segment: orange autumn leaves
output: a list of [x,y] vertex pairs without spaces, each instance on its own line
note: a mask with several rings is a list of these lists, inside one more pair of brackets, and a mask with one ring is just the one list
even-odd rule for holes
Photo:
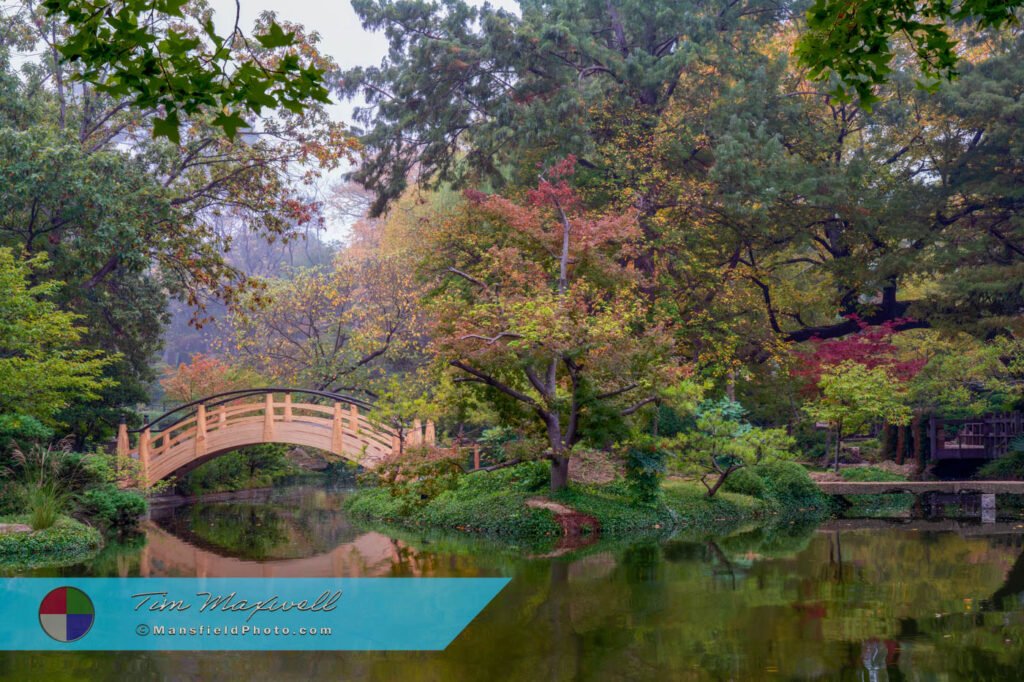
[[541,173],[537,187],[527,190],[524,202],[517,202],[500,195],[490,195],[474,190],[467,191],[466,196],[470,203],[479,207],[482,213],[505,221],[510,228],[546,247],[552,255],[560,253],[566,226],[569,232],[569,257],[575,261],[605,247],[609,247],[623,258],[633,254],[635,244],[641,237],[636,210],[619,213],[594,213],[588,210],[578,192],[568,182],[575,172],[576,158],[570,155]]

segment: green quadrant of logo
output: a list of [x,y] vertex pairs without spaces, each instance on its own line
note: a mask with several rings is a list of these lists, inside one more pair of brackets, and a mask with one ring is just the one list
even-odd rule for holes
[[83,614],[94,615],[94,608],[92,603],[86,594],[75,588],[67,588],[66,614]]

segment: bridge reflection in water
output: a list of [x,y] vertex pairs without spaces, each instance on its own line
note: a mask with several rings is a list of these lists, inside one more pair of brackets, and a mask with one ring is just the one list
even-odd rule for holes
[[375,532],[366,532],[328,552],[300,558],[257,561],[222,555],[184,540],[151,521],[143,525],[148,541],[141,551],[139,574],[143,577],[157,576],[178,577],[377,577],[399,575],[421,576],[424,567],[419,566],[414,553],[401,542]]
[[[463,576],[484,575],[470,558],[436,553],[432,547],[417,550],[401,539],[353,525],[341,507],[345,492],[330,492],[317,487],[301,486],[287,489],[251,491],[233,500],[153,509],[154,517],[142,523],[143,536],[132,550],[119,557],[115,570],[120,576],[139,575],[145,577],[374,577]],[[420,544],[431,544],[422,538]]]

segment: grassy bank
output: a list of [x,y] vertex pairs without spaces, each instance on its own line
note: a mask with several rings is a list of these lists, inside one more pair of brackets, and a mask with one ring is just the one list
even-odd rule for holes
[[[51,527],[42,530],[27,532],[8,532],[0,533],[0,570],[33,568],[43,566],[65,565],[78,562],[94,554],[102,547],[103,541],[99,531],[66,516],[60,516]],[[0,516],[0,524],[28,524],[28,515]]]
[[394,495],[386,488],[363,488],[352,495],[345,504],[354,517],[420,528],[436,528],[517,538],[561,535],[561,528],[551,510],[527,507],[527,500],[547,500],[597,520],[603,536],[658,535],[682,528],[707,530],[778,517],[819,517],[827,513],[830,504],[799,465],[788,463],[752,468],[728,483],[725,490],[708,499],[701,484],[687,481],[664,482],[658,501],[644,504],[631,497],[628,486],[621,482],[604,485],[574,485],[553,495],[547,492],[547,469],[544,463],[533,462],[493,472],[482,472],[461,476],[452,487],[429,499],[412,499]]

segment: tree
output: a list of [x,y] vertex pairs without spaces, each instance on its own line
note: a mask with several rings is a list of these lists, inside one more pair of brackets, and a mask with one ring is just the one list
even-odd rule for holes
[[187,403],[208,396],[232,390],[255,387],[261,384],[255,374],[230,364],[217,357],[197,353],[192,355],[189,364],[182,363],[176,368],[169,368],[159,381],[167,396],[173,400],[183,403]]
[[869,368],[857,362],[846,361],[828,370],[822,375],[819,385],[821,396],[810,404],[804,406],[804,410],[816,421],[826,422],[834,429],[836,440],[834,465],[838,473],[840,453],[844,436],[859,432],[867,426],[881,421],[900,426],[908,424],[912,413],[905,403],[906,389],[883,367]]
[[399,452],[404,454],[408,435],[412,432],[415,422],[435,418],[437,410],[432,378],[425,367],[412,371],[392,372],[373,380],[372,389],[375,397],[373,410],[368,412],[367,417],[371,422],[390,429],[399,437]]
[[788,57],[800,27],[787,3],[704,3],[685,13],[669,2],[530,2],[519,18],[492,8],[475,9],[455,0],[431,4],[362,1],[356,6],[367,27],[386,30],[392,50],[379,67],[348,71],[341,92],[366,94],[371,106],[359,112],[367,156],[354,178],[376,192],[378,213],[415,177],[423,185],[486,183],[515,192],[532,182],[534,165],[571,152],[580,159],[580,186],[601,197],[605,210],[635,210],[643,239],[635,265],[647,278],[641,291],[677,317],[679,353],[715,375],[735,375],[740,364],[779,358],[786,344],[846,337],[868,326],[892,324],[894,332],[931,326],[965,328],[985,334],[1021,308],[1018,271],[1022,260],[1015,152],[1021,128],[1012,121],[1020,94],[1020,37],[987,30],[966,37],[962,78],[933,95],[913,89],[914,67],[900,60],[871,110],[853,101],[835,101]]
[[260,115],[263,110],[283,108],[300,115],[312,101],[329,103],[322,64],[312,55],[302,49],[302,40],[291,27],[279,25],[273,13],[263,13],[250,40],[240,28],[238,14],[228,37],[216,34],[211,11],[205,2],[184,0],[45,0],[41,3],[49,18],[62,21],[68,33],[55,48],[63,59],[83,66],[73,77],[95,87],[97,91],[118,99],[127,99],[136,109],[159,112],[152,117],[153,134],[178,143],[185,118],[206,110],[216,112],[209,123],[231,138],[251,124],[245,118]]
[[331,267],[299,270],[291,279],[278,279],[267,282],[265,291],[257,292],[232,309],[228,322],[230,327],[229,351],[238,361],[259,374],[280,382],[323,390],[374,393],[370,383],[387,361],[396,362],[419,345],[419,310],[417,304],[417,287],[411,271],[397,256],[371,255],[357,259],[341,252]]
[[[493,6],[474,7],[461,0],[424,3],[411,0],[357,0],[352,5],[368,30],[384,30],[389,40],[389,56],[377,67],[351,69],[341,74],[338,90],[343,97],[362,95],[371,106],[357,110],[356,120],[367,125],[364,162],[352,176],[378,196],[371,213],[378,214],[403,193],[412,174],[429,183],[487,180],[500,187],[517,171],[529,172],[518,177],[532,182],[532,164],[549,162],[574,153],[585,167],[611,173],[603,158],[591,158],[596,144],[612,139],[635,122],[638,135],[656,129],[658,116],[672,103],[682,76],[701,60],[716,61],[715,49],[735,47],[755,38],[759,26],[789,15],[785,2],[711,2],[682,13],[672,0],[521,2],[520,16]],[[677,147],[675,157],[688,155],[690,150]]]
[[549,448],[544,455],[551,463],[551,488],[556,491],[567,485],[568,463],[573,447],[588,435],[605,429],[656,400],[655,379],[667,356],[668,338],[639,293],[636,271],[629,265],[639,235],[634,214],[592,212],[569,182],[575,171],[575,159],[570,157],[543,171],[539,181],[521,200],[469,191],[463,211],[436,229],[428,245],[427,264],[443,282],[433,300],[435,353],[457,371],[456,381],[485,388],[487,396],[505,418],[531,423],[544,434]]
[[[68,86],[80,67],[60,59],[56,50],[63,26],[24,7],[5,18],[9,29],[0,34],[0,177],[4,178],[0,201],[0,245],[48,255],[45,277],[68,283],[58,294],[60,307],[82,315],[83,347],[116,351],[121,357],[104,368],[112,383],[103,390],[103,400],[81,405],[72,403],[61,417],[81,435],[100,439],[110,434],[127,407],[146,400],[154,374],[152,367],[167,321],[168,297],[178,298],[196,326],[203,324],[207,302],[232,301],[253,285],[243,271],[226,256],[243,225],[247,238],[288,243],[319,224],[319,208],[310,190],[319,173],[336,165],[352,143],[319,105],[307,107],[301,116],[284,111],[232,141],[219,134],[208,112],[197,112],[182,126],[181,145],[150,139],[147,120],[155,111],[139,111],[83,82]],[[314,37],[295,29],[299,50],[321,61]],[[15,72],[6,56],[10,50],[40,54]]]
[[792,459],[794,441],[783,429],[761,428],[747,423],[744,418],[746,411],[736,402],[726,399],[718,402],[706,401],[697,406],[694,427],[668,439],[665,447],[672,451],[671,461],[676,469],[697,474],[707,491],[707,497],[712,498],[732,474],[742,468],[763,463]]
[[924,76],[934,82],[924,85],[936,90],[939,80],[956,77],[961,59],[953,26],[974,25],[966,30],[998,29],[1020,23],[1016,11],[1024,4],[1019,0],[963,0],[957,3],[940,0],[909,2],[905,0],[816,0],[807,11],[807,28],[794,49],[802,65],[810,69],[812,79],[822,81],[837,80],[832,95],[845,100],[854,92],[864,106],[878,101],[874,88],[888,83],[893,72],[892,64],[897,55],[894,44],[902,43],[914,56]]
[[855,362],[869,368],[884,367],[894,379],[904,382],[911,381],[928,361],[922,357],[908,357],[895,342],[896,328],[904,321],[896,319],[871,327],[854,316],[861,329],[858,333],[835,339],[823,340],[811,339],[809,352],[800,352],[801,359],[794,371],[796,375],[805,378],[811,386],[816,389],[823,372],[845,362]]
[[0,372],[0,413],[20,413],[54,425],[58,411],[74,400],[98,399],[100,390],[111,383],[102,378],[103,369],[114,359],[100,352],[76,347],[85,331],[75,324],[81,317],[62,310],[52,301],[62,284],[55,281],[35,282],[40,272],[46,269],[45,257],[37,256],[27,261],[17,259],[9,248],[0,248]]
[[1019,338],[1007,333],[990,340],[979,340],[967,334],[941,335],[934,332],[922,331],[900,340],[902,345],[918,349],[924,354],[924,366],[908,385],[909,396],[912,404],[916,409],[948,418],[968,418],[990,413],[1019,409],[1024,387],[1024,345]]

